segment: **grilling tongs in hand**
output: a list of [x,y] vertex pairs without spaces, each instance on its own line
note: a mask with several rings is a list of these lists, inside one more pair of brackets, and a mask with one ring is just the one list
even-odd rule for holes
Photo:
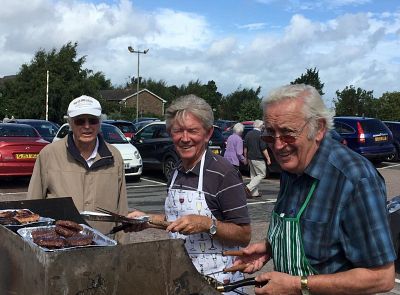
[[[100,212],[108,215],[101,216],[101,219],[97,219],[95,220],[99,221],[119,222],[123,224],[118,226],[117,226],[112,229],[109,234],[113,234],[126,228],[130,226],[130,225],[148,223],[152,225],[151,227],[154,228],[165,229],[169,226],[170,222],[164,221],[154,220],[147,216],[143,216],[136,218],[129,218],[125,216],[118,214],[103,208],[97,207],[96,210]],[[93,220],[95,219],[87,218]]]

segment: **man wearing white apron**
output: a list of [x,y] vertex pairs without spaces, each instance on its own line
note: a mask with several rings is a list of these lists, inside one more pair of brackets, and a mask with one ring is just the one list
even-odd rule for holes
[[[226,159],[207,150],[207,146],[213,132],[213,115],[211,107],[202,99],[193,95],[177,98],[166,111],[166,128],[171,136],[175,149],[180,159],[171,179],[165,204],[165,214],[147,214],[154,220],[166,220],[172,223],[167,228],[173,238],[180,238],[185,240],[185,247],[199,273],[210,276],[221,282],[226,283],[242,279],[244,275],[238,272],[224,274],[223,269],[232,265],[234,258],[221,256],[222,251],[236,249],[240,246],[245,246],[249,243],[251,234],[250,219],[248,213],[245,189],[239,173]],[[135,210],[127,216],[135,217],[145,214]]]

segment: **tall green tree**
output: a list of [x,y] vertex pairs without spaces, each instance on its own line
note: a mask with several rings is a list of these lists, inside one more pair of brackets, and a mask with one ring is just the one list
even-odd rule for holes
[[385,92],[379,99],[378,107],[379,117],[382,120],[387,120],[400,121],[400,92]]
[[83,68],[86,57],[77,57],[77,43],[72,44],[71,42],[59,48],[60,50],[53,49],[48,52],[42,49],[36,52],[30,64],[23,64],[15,79],[6,82],[2,91],[3,94],[9,102],[9,113],[13,115],[17,118],[26,118],[45,119],[46,113],[46,72],[49,71],[49,120],[57,122],[62,122],[68,106],[69,102],[74,98],[84,94],[96,97],[99,97],[99,91],[103,89],[112,89],[111,82],[100,72],[93,73],[92,70]]
[[373,96],[373,91],[368,91],[361,88],[356,88],[352,85],[345,87],[342,91],[336,90],[336,96],[337,96],[334,100],[336,115],[343,115],[350,116],[348,115],[360,116],[364,116],[377,117],[377,110],[376,108],[377,104],[377,100]]
[[244,120],[250,120],[261,119],[262,115],[262,111],[260,107],[260,103],[261,101],[259,96],[261,91],[261,87],[259,87],[255,90],[246,88],[238,89],[232,93],[226,96],[223,101],[221,113],[221,119],[228,119],[241,121]]
[[310,85],[316,88],[322,97],[324,94],[323,90],[324,84],[325,83],[321,83],[319,76],[319,72],[315,67],[314,69],[308,68],[310,69],[306,69],[306,73],[301,75],[298,79],[297,77],[293,82],[290,82],[290,84],[305,84]]

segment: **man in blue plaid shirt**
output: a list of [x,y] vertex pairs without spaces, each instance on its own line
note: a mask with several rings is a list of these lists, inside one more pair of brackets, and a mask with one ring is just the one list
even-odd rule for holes
[[267,142],[282,170],[280,190],[271,220],[266,241],[250,245],[243,249],[245,256],[236,259],[235,264],[247,264],[245,272],[251,273],[260,269],[272,257],[275,271],[262,273],[256,277],[257,281],[269,281],[262,288],[255,288],[255,294],[371,294],[390,291],[393,287],[395,275],[394,266],[395,255],[388,225],[386,205],[386,190],[384,179],[367,159],[349,149],[330,137],[327,132],[332,128],[332,115],[325,106],[321,97],[314,87],[302,84],[284,86],[273,91],[263,101],[265,128],[262,138]]

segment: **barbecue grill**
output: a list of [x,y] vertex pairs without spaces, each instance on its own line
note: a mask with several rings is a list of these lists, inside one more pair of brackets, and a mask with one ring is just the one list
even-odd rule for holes
[[[22,239],[14,230],[0,226],[0,294],[21,295],[29,294],[34,295],[60,294],[83,295],[97,294],[102,295],[148,294],[177,295],[197,295],[219,294],[196,270],[186,252],[182,240],[167,240],[103,247],[96,247],[78,248],[61,251],[46,252]],[[41,215],[55,219],[66,219],[85,224],[79,213],[74,206],[71,198],[58,198],[56,199],[5,202],[0,203],[0,209],[21,208],[26,208]]]

